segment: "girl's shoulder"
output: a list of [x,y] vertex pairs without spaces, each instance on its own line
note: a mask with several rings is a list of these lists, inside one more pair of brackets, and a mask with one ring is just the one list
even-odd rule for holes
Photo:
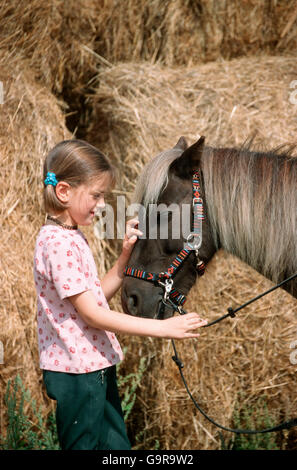
[[60,244],[71,244],[72,246],[77,245],[78,247],[82,244],[88,244],[87,240],[85,236],[79,229],[75,230],[66,230],[62,227],[56,226],[50,224],[48,225],[43,225],[40,230],[37,236],[36,243],[40,246],[48,245],[48,246],[59,243]]

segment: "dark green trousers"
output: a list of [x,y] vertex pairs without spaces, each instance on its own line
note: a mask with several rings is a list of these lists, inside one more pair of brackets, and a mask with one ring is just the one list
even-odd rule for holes
[[118,390],[116,376],[116,365],[103,370],[82,374],[75,374],[43,370],[43,374],[45,386],[49,397],[57,401],[56,412],[56,417],[58,436],[61,448],[65,450],[130,450],[131,446],[127,436]]

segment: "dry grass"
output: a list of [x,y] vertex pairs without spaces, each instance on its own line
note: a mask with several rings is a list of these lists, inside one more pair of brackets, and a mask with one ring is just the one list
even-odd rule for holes
[[[1,236],[0,259],[1,278],[0,339],[4,345],[4,366],[0,365],[0,394],[4,392],[8,379],[19,373],[35,398],[49,409],[49,403],[42,392],[37,350],[35,315],[36,303],[32,272],[32,261],[35,237],[44,219],[41,202],[41,168],[46,152],[59,141],[71,136],[65,125],[68,109],[86,108],[92,112],[76,118],[79,124],[87,127],[85,137],[114,159],[121,173],[118,190],[130,197],[137,177],[146,161],[159,151],[172,146],[183,133],[191,142],[199,134],[206,134],[207,144],[238,145],[258,130],[255,142],[270,146],[296,141],[296,107],[289,102],[289,83],[296,78],[295,58],[262,56],[263,53],[296,53],[296,2],[245,1],[237,9],[238,1],[225,2],[218,10],[215,2],[129,0],[125,2],[88,0],[12,2],[5,0],[0,5],[0,80],[4,85],[4,105],[0,105],[0,216]],[[296,339],[296,301],[281,290],[247,310],[237,319],[203,332],[200,342],[179,343],[178,348],[186,365],[185,372],[194,393],[214,418],[228,425],[239,392],[243,390],[251,400],[260,394],[267,394],[271,413],[277,420],[291,417],[297,410],[294,385],[296,369],[289,361],[290,343]],[[138,448],[153,448],[158,440],[162,449],[211,449],[219,447],[217,430],[196,414],[182,387],[176,367],[171,360],[171,345],[165,341],[135,338],[121,338],[128,348],[123,371],[136,371],[140,356],[146,356],[148,364],[128,428],[135,434],[144,431]],[[270,283],[246,265],[220,251],[212,262],[205,276],[191,293],[187,303],[187,310],[197,309],[210,319],[224,312],[227,306],[236,304],[265,289]],[[120,248],[120,242],[98,241],[90,227],[86,232],[91,242],[101,276],[111,266]],[[225,59],[252,54],[259,56],[230,61]],[[110,306],[120,309],[119,295]],[[110,65],[97,54],[116,64]],[[216,63],[200,64],[218,58]]]
[[206,144],[216,146],[240,145],[256,133],[255,144],[269,148],[287,143],[296,143],[296,108],[289,100],[291,90],[289,85],[296,76],[296,60],[288,57],[264,57],[259,58],[246,58],[229,61],[220,61],[189,67],[168,68],[160,65],[140,64],[120,64],[100,70],[97,79],[98,84],[88,99],[93,111],[88,129],[88,137],[115,158],[122,175],[122,188],[132,191],[135,179],[145,162],[160,151],[173,146],[181,135],[185,135],[189,142],[193,142],[199,134],[206,136]]

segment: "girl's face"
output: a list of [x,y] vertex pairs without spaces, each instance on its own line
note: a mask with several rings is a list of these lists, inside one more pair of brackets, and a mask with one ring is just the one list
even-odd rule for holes
[[76,188],[70,188],[69,197],[69,206],[66,211],[68,216],[67,218],[70,225],[80,225],[84,226],[92,224],[96,209],[105,207],[104,197],[106,192],[110,191],[111,181],[109,173],[102,173],[96,181],[89,184],[83,184]]

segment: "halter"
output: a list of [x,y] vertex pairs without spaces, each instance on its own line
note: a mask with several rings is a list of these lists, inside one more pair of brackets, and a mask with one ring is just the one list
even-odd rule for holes
[[193,220],[193,230],[188,236],[184,247],[176,256],[171,263],[167,270],[159,273],[155,273],[143,270],[133,267],[125,266],[124,275],[151,282],[157,286],[161,286],[164,290],[161,309],[164,309],[166,305],[172,308],[172,303],[180,313],[184,313],[182,307],[186,300],[186,296],[173,287],[174,279],[177,272],[193,251],[195,251],[195,255],[197,260],[196,265],[196,269],[199,276],[203,275],[205,270],[205,263],[199,259],[199,250],[202,244],[202,221],[204,220],[203,201],[201,196],[200,177],[199,170],[195,170],[192,179],[192,198]]

